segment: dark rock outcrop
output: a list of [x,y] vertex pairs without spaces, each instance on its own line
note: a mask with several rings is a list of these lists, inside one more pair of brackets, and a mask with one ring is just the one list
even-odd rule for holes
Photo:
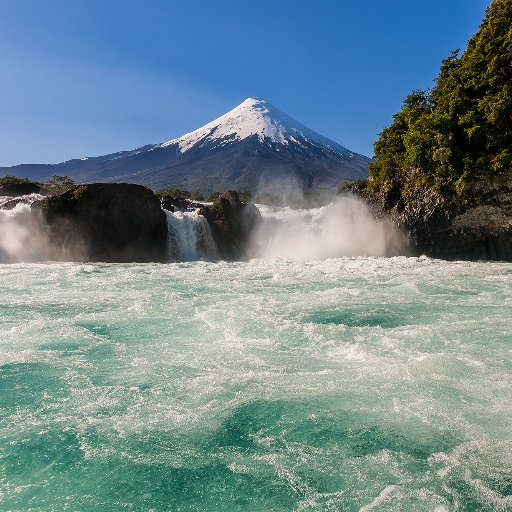
[[54,259],[77,261],[133,262],[164,261],[166,257],[167,223],[158,199],[150,190],[140,185],[126,184],[90,184],[76,186],[63,194],[49,197],[32,204],[32,210],[41,216],[47,228]]
[[37,184],[32,182],[15,182],[9,183],[0,184],[0,196],[4,196],[17,197],[36,193],[39,194],[46,192]]
[[408,195],[390,199],[385,191],[371,192],[367,180],[344,185],[341,191],[349,191],[364,199],[375,211],[380,210],[381,214],[389,214],[396,224],[409,234],[409,248],[412,254],[425,254],[432,257],[450,259],[512,261],[512,170],[492,178],[481,178],[467,185],[461,197],[451,197],[420,187],[415,192]]
[[512,172],[502,174],[492,179],[480,179],[470,184],[464,192],[464,201],[455,200],[432,194],[425,194],[421,202],[407,201],[396,215],[399,222],[409,229],[412,235],[411,241],[415,251],[442,258],[457,259],[512,261]]
[[220,195],[211,205],[203,206],[199,213],[205,217],[211,227],[212,235],[217,245],[218,251],[221,258],[229,260],[237,260],[246,258],[246,251],[252,234],[262,220],[259,210],[252,204],[247,204],[240,201],[237,191],[230,190]]

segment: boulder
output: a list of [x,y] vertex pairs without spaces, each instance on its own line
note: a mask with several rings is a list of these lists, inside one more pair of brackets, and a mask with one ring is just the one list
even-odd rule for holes
[[160,206],[158,198],[147,187],[131,184],[88,184],[79,185],[60,195],[52,196],[36,202],[32,206],[32,211],[41,216],[47,230],[54,259],[74,261],[137,262],[162,261],[166,260],[167,226],[165,215]]
[[37,184],[32,182],[8,182],[0,185],[0,196],[17,197],[36,193],[39,194],[46,192]]
[[223,193],[214,201],[212,205],[206,205],[202,207],[199,213],[205,217],[209,224],[221,258],[229,260],[239,260],[247,257],[246,252],[252,233],[262,221],[259,211],[253,204],[244,203],[240,200],[237,192],[232,190]]
[[446,259],[493,260],[512,261],[512,171],[493,177],[483,177],[467,185],[463,201],[445,197],[420,190],[415,194],[419,197],[410,198],[401,205],[394,214],[398,222],[411,233],[411,247],[415,252]]

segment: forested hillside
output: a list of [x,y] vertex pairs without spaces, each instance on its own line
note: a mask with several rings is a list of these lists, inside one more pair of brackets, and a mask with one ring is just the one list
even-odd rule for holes
[[432,89],[414,91],[405,99],[402,109],[394,116],[392,125],[383,130],[375,144],[375,157],[370,164],[370,179],[340,186],[339,192],[352,191],[374,205],[379,205],[409,236],[411,253],[447,258],[512,260],[512,0],[494,0],[486,10],[484,19],[477,33],[470,39],[464,52],[454,51],[443,62]]
[[370,165],[370,190],[387,194],[391,206],[405,196],[415,193],[420,187],[459,200],[464,198],[467,187],[477,179],[490,178],[512,168],[512,0],[494,0],[486,10],[485,17],[477,33],[470,39],[464,52],[454,51],[443,62],[433,89],[413,91],[405,100],[401,111],[395,115],[392,125],[383,130],[375,144],[375,159]]

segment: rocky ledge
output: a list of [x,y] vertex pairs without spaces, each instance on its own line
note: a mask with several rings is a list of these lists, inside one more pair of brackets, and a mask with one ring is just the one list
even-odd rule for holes
[[217,247],[219,257],[230,261],[247,259],[246,253],[252,234],[262,221],[260,213],[254,204],[246,203],[241,201],[237,192],[233,190],[228,190],[215,199],[212,204],[199,203],[183,198],[168,196],[161,196],[160,201],[163,208],[172,212],[178,210],[196,210],[200,215],[204,216],[210,227],[212,235]]
[[0,209],[5,210],[12,210],[19,204],[30,204],[34,199],[34,194],[43,195],[48,195],[49,191],[43,188],[38,183],[28,182],[5,182],[0,185]]
[[48,233],[53,259],[59,260],[76,261],[134,262],[166,261],[167,225],[165,215],[156,196],[147,187],[131,184],[88,184],[79,185],[60,195],[50,196],[32,204],[32,211],[41,216]]
[[50,195],[34,201],[36,193],[43,195],[44,190],[23,183],[23,187],[11,188],[5,192],[5,201],[0,201],[0,210],[13,209],[20,200],[31,204],[30,228],[33,232],[31,236],[40,242],[34,255],[28,256],[61,261],[148,262],[163,262],[169,259],[168,238],[168,220],[162,208],[171,211],[191,209],[195,211],[206,219],[217,247],[217,253],[220,258],[230,260],[239,260],[247,258],[246,251],[253,231],[262,220],[258,209],[252,204],[247,204],[241,201],[236,191],[231,190],[223,193],[211,204],[198,203],[186,199],[164,196],[159,200],[151,190],[141,185],[129,184],[85,184],[73,186],[64,193]]
[[203,206],[198,212],[205,217],[209,224],[221,258],[229,260],[238,260],[247,258],[246,251],[252,234],[257,227],[262,221],[260,213],[254,204],[244,203],[241,201],[237,192],[233,190],[229,190],[220,195],[212,204]]
[[363,198],[376,211],[390,215],[394,222],[409,235],[409,251],[416,255],[425,254],[432,257],[447,259],[484,260],[512,261],[512,170],[492,178],[481,178],[466,186],[461,197],[451,198],[421,187],[409,195],[396,198],[385,192],[371,192],[367,179],[347,184],[340,188],[340,192],[349,191]]
[[48,192],[35,182],[26,182],[8,182],[0,184],[0,196],[18,197],[31,194],[44,194]]

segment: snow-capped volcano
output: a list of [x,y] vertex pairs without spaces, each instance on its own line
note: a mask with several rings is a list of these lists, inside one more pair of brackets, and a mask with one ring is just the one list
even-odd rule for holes
[[144,146],[136,149],[98,157],[81,158],[53,165],[22,165],[6,168],[0,168],[0,172],[43,181],[55,175],[67,175],[79,182],[114,182],[118,181],[144,184],[157,188],[182,188],[209,194],[213,191],[231,188],[256,192],[265,184],[292,180],[305,188],[333,188],[341,181],[367,177],[369,159],[353,152],[303,125],[262,99],[248,98],[235,108],[199,129],[163,143]]
[[303,139],[345,155],[352,155],[350,151],[342,146],[318,134],[292,118],[262,99],[254,98],[248,98],[232,110],[211,122],[196,130],[180,137],[163,143],[161,147],[177,145],[181,154],[198,145],[216,144],[220,146],[243,140],[252,136],[256,136],[260,142],[269,144],[276,143],[282,144],[299,143]]

